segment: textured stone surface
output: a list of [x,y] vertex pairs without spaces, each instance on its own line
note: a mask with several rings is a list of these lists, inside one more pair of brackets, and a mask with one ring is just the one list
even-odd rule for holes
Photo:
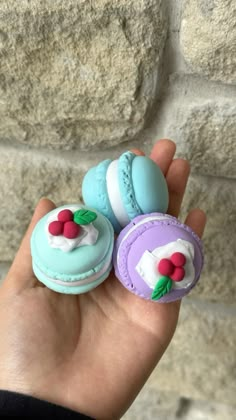
[[222,100],[218,105],[215,101],[209,101],[201,103],[196,102],[192,103],[187,102],[179,104],[174,110],[174,115],[169,119],[168,132],[169,136],[176,140],[178,147],[178,154],[190,160],[192,169],[195,173],[236,178],[236,110],[235,101],[226,101]]
[[232,303],[236,302],[236,264],[235,251],[236,235],[235,231],[236,221],[236,181],[211,177],[191,176],[187,188],[182,209],[182,215],[186,215],[188,210],[198,207],[202,208],[207,214],[207,223],[204,238],[204,244],[205,264],[201,278],[196,287],[190,294],[209,300]]
[[236,408],[230,405],[221,404],[216,402],[208,401],[192,400],[179,397],[177,395],[170,392],[162,392],[157,389],[152,389],[147,383],[131,407],[126,413],[122,420],[152,420],[156,419],[161,420],[235,420]]
[[218,80],[227,83],[236,83],[236,28],[235,24],[236,14],[236,4],[235,0],[189,0],[184,3],[180,37],[181,48],[185,59],[188,63],[194,73],[198,73],[207,77],[212,80]]
[[156,390],[149,387],[147,383],[140,393],[131,407],[122,418],[122,420],[151,420],[155,419],[162,420],[175,420],[177,412],[179,408],[180,400],[179,396],[170,392],[161,392],[160,390]]
[[232,406],[227,405],[209,401],[210,402],[197,401],[193,401],[185,399],[182,399],[180,406],[180,410],[176,419],[185,420],[235,420],[236,408]]
[[4,279],[10,267],[11,266],[7,263],[0,263],[0,285],[1,283]]
[[8,0],[0,3],[0,139],[56,148],[71,148],[77,146],[83,149],[93,145],[111,146],[134,136],[143,126],[147,110],[153,99],[158,71],[158,63],[163,49],[167,26],[164,19],[160,0],[105,0],[89,1],[85,0],[27,1]]
[[236,373],[236,361],[235,357],[236,339],[236,307],[232,306],[220,305],[207,303],[201,305],[199,300],[195,302],[189,298],[185,298],[182,305],[179,322],[176,333],[170,345],[155,371],[151,376],[149,384],[155,389],[170,390],[188,398],[210,400],[220,403],[235,405],[236,385],[235,377]]
[[140,147],[146,149],[147,154],[157,138],[172,138],[177,144],[177,156],[186,158],[190,160],[192,170],[196,173],[231,178],[236,178],[236,107],[235,103],[236,91],[236,86],[229,85],[225,85],[215,82],[210,83],[207,80],[191,75],[173,73],[170,77],[167,85],[164,86],[162,100],[154,110],[153,119],[149,126],[137,137]]

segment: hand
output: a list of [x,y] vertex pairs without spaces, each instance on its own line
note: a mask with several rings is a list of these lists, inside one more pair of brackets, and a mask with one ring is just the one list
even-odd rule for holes
[[[115,419],[120,417],[128,408],[140,390],[165,351],[173,335],[177,322],[180,302],[161,304],[146,301],[127,291],[112,274],[100,286],[88,293],[76,296],[58,294],[48,289],[38,282],[32,271],[30,248],[30,236],[37,221],[56,206],[50,201],[43,198],[37,206],[30,225],[8,274],[0,289],[0,388],[32,395],[84,413],[99,419]],[[153,148],[151,157],[161,168],[166,177],[170,193],[169,214],[178,216],[189,173],[189,166],[186,160],[174,159],[175,144],[169,140],[160,140]],[[205,222],[205,214],[200,210],[192,210],[185,221],[200,237],[203,233]]]

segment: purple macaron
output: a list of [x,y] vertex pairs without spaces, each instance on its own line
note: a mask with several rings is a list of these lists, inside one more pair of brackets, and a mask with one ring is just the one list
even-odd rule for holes
[[176,218],[167,214],[155,213],[135,217],[122,231],[117,238],[113,256],[113,260],[116,276],[124,286],[131,292],[143,298],[159,302],[165,303],[177,300],[188,294],[198,281],[203,265],[203,259],[202,244],[200,238],[193,232],[191,228],[183,224]]

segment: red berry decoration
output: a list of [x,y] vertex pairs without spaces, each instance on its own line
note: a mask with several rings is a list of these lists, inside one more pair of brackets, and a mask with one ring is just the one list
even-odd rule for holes
[[54,236],[58,236],[62,234],[63,232],[63,227],[64,223],[60,221],[53,221],[49,224],[48,229],[49,233]]
[[175,268],[173,264],[169,259],[165,258],[164,258],[162,259],[161,259],[158,265],[158,270],[161,275],[165,276],[169,276],[174,272],[174,268]]
[[72,211],[68,209],[64,209],[59,212],[57,217],[59,221],[64,222],[64,223],[68,221],[72,221],[73,219],[73,213]]
[[170,259],[173,264],[177,267],[181,267],[185,265],[186,261],[186,257],[180,252],[176,252],[173,254],[172,255]]
[[77,237],[80,231],[80,226],[74,222],[72,221],[66,221],[64,225],[63,234],[66,238],[71,239],[73,239]]
[[185,271],[183,267],[175,267],[174,271],[170,276],[170,278],[174,281],[178,282],[182,280],[183,280],[183,279],[185,275]]

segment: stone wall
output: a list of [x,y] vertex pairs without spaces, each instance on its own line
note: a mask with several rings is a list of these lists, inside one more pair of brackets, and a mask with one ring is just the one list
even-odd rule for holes
[[173,393],[186,399],[200,399],[222,404],[234,405],[236,392],[236,305],[236,270],[235,247],[236,199],[236,2],[232,0],[46,0],[7,0],[0,2],[0,195],[0,277],[4,275],[16,251],[36,203],[41,196],[47,196],[58,203],[79,201],[81,197],[81,179],[87,168],[104,158],[118,156],[120,152],[132,146],[140,147],[148,152],[157,138],[166,137],[177,141],[178,155],[190,159],[192,172],[184,202],[182,216],[192,207],[200,206],[207,212],[208,220],[205,236],[206,264],[200,283],[183,304],[178,328],[174,339],[148,384],[150,389]]

